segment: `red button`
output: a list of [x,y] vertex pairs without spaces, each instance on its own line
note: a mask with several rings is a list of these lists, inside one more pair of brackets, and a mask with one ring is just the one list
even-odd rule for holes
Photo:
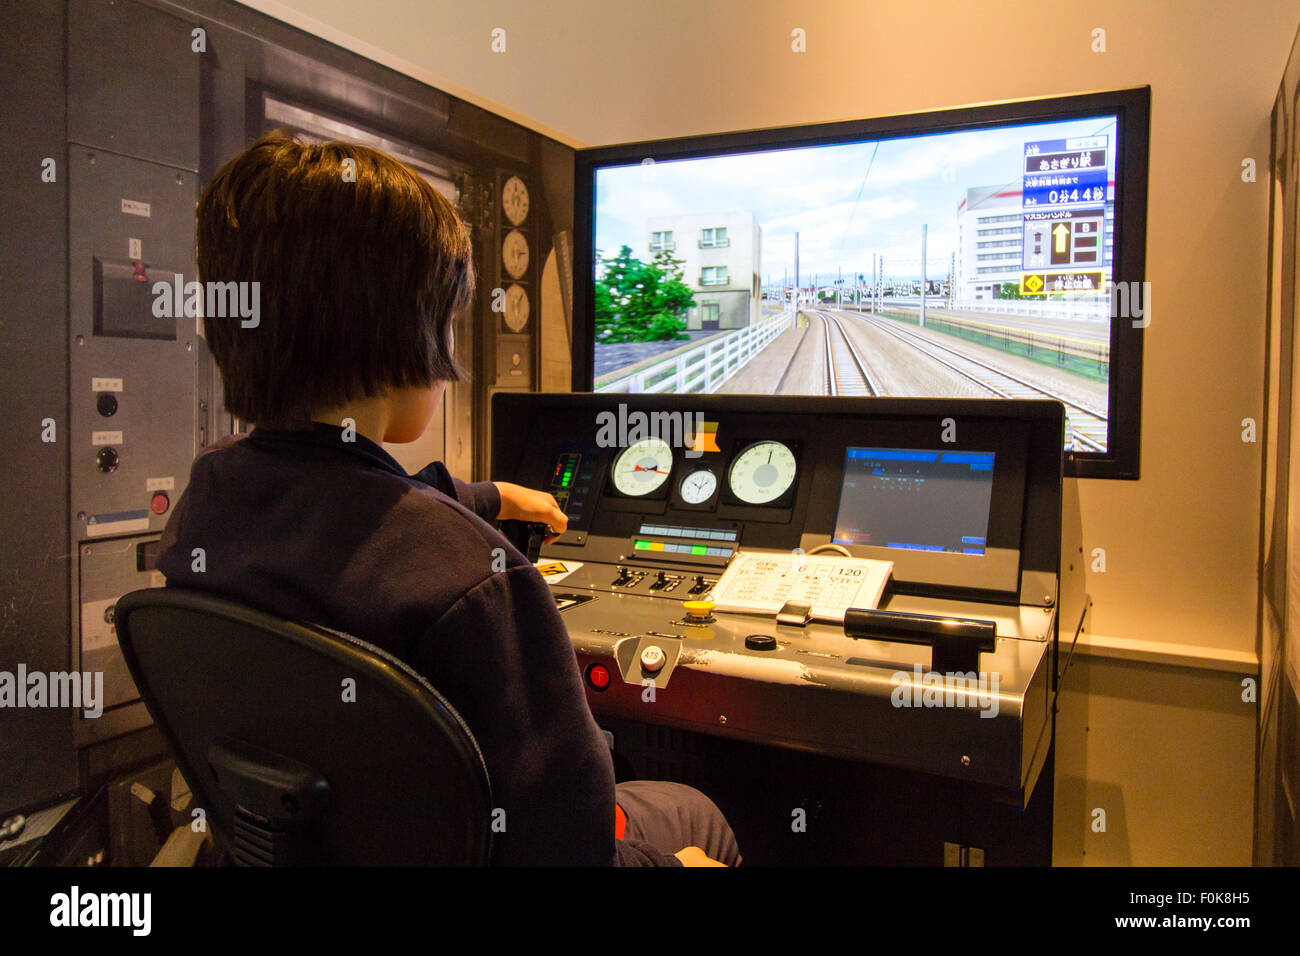
[[151,502],[151,509],[154,514],[161,515],[165,513],[168,509],[170,504],[168,496],[164,493],[158,492],[153,495]]
[[587,671],[587,678],[590,684],[595,688],[599,690],[605,689],[610,683],[610,674],[608,670],[604,665],[598,664],[592,664]]

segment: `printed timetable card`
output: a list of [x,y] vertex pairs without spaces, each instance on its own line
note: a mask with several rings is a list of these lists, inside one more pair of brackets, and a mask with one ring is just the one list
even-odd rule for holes
[[812,619],[841,623],[849,607],[876,608],[893,568],[893,562],[836,555],[820,555],[738,552],[711,593],[711,599],[720,611],[775,614],[789,602],[812,605]]

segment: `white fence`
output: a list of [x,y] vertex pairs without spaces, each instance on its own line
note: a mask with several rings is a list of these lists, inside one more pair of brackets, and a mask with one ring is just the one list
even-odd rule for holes
[[645,393],[712,393],[741,370],[756,355],[794,323],[796,312],[786,311],[777,316],[735,331],[719,338],[712,338],[692,348],[597,387],[596,392]]
[[1099,299],[1070,301],[1048,300],[1035,302],[1031,300],[969,300],[954,303],[953,309],[998,314],[1045,316],[1063,319],[1108,321],[1110,317],[1110,301],[1107,296]]

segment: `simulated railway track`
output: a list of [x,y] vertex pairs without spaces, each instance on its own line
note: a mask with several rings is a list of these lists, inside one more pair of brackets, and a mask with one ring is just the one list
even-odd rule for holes
[[844,328],[841,319],[822,310],[817,310],[816,314],[822,319],[825,327],[824,367],[826,388],[825,394],[833,396],[862,396],[873,397],[880,394],[880,390]]
[[1104,451],[1109,424],[1104,414],[1057,393],[927,338],[888,320],[862,315],[862,320],[925,354],[928,358],[989,392],[996,397],[1026,399],[1051,398],[1065,405],[1067,436],[1077,450]]

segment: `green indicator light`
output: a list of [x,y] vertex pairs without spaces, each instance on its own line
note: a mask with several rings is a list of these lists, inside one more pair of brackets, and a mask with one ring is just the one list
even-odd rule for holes
[[648,550],[651,543],[647,540],[641,540],[639,539],[635,541],[635,550]]
[[691,551],[692,554],[702,555],[707,553],[707,547],[703,545],[693,545]]

